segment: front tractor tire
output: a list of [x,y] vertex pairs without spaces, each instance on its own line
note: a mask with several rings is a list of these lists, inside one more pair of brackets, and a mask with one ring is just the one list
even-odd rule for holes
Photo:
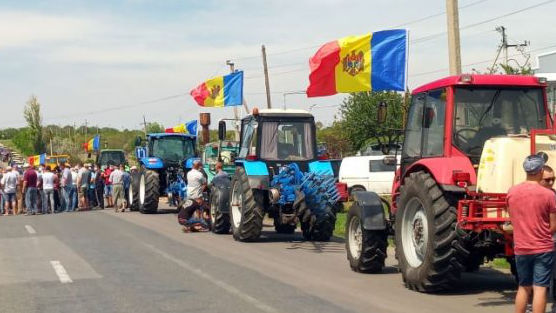
[[250,188],[248,178],[243,167],[237,167],[232,183],[232,190],[230,202],[230,208],[232,223],[231,223],[234,240],[247,242],[257,240],[260,236],[262,230],[264,213],[261,202],[256,199],[257,194],[256,191]]
[[[229,213],[223,213],[224,210],[222,208],[223,205],[229,206],[229,189],[222,189],[215,187],[211,188],[210,209],[212,224],[212,232],[216,234],[228,234],[230,230],[230,218]],[[223,193],[228,192],[228,195]]]
[[131,174],[131,180],[129,189],[128,200],[129,206],[131,211],[138,211],[139,209],[139,189],[140,177],[140,173],[136,171]]
[[405,178],[404,183],[400,188],[399,204],[396,214],[395,225],[396,253],[403,280],[407,288],[422,292],[432,292],[450,289],[455,281],[459,280],[461,271],[465,269],[463,262],[466,256],[460,248],[456,234],[456,210],[448,201],[446,197],[434,180],[431,175],[423,171],[417,171]]
[[139,209],[141,213],[158,213],[159,193],[159,188],[160,184],[159,180],[159,176],[157,172],[150,170],[146,170],[141,173],[139,180]]
[[351,207],[348,213],[346,224],[346,231],[345,238],[347,254],[351,269],[357,272],[366,273],[378,273],[382,271],[385,265],[385,261],[387,254],[387,230],[367,230],[363,228],[363,220],[360,206],[356,202]]

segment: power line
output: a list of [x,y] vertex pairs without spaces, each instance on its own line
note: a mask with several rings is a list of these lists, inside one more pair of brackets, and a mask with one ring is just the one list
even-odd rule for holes
[[[417,23],[433,18],[444,15],[446,12],[444,11],[424,17],[400,24],[384,28],[386,29],[399,28],[397,27],[405,26]],[[322,42],[321,44],[317,44],[310,46],[302,47],[291,49],[284,50],[277,52],[266,54],[269,56],[281,55],[301,51],[318,48],[322,46]],[[475,2],[459,7],[459,9],[464,9],[487,1],[489,0],[480,0]],[[259,58],[262,57],[259,55],[251,55],[253,56],[238,57],[232,58],[235,60],[243,60]],[[556,1],[552,0],[550,1]]]
[[[463,30],[489,23],[493,21],[523,12],[532,9],[554,2],[555,0],[549,0],[537,4],[520,9],[503,14],[496,17],[491,18],[471,24],[459,28]],[[447,32],[441,32],[429,35],[414,39],[415,40],[409,41],[412,43],[420,43],[439,37],[444,36]]]

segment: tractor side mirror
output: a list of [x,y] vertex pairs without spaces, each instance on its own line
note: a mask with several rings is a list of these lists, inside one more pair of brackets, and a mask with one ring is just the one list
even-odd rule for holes
[[224,141],[226,138],[226,125],[225,121],[219,121],[218,128],[218,137],[220,141]]
[[383,160],[383,164],[387,166],[395,166],[397,162],[396,157],[392,156],[385,156]]
[[387,114],[387,103],[382,101],[378,104],[377,116],[377,120],[378,124],[383,124],[386,122]]
[[430,128],[435,117],[435,113],[434,109],[430,107],[426,107],[425,110],[423,120],[423,128],[427,128],[426,129]]
[[137,147],[141,145],[142,140],[140,136],[137,136],[135,140],[135,146]]

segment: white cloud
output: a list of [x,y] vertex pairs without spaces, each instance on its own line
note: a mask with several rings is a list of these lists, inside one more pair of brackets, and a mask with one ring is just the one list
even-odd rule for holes
[[0,11],[0,48],[28,46],[61,41],[67,41],[80,39],[87,34],[95,30],[95,23],[85,19],[51,15],[38,13],[21,11]]

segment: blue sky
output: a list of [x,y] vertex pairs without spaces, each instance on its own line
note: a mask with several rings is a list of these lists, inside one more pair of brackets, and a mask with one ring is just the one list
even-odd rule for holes
[[[23,125],[22,111],[25,102],[31,94],[36,94],[43,106],[44,123],[81,125],[87,120],[88,124],[121,128],[138,128],[144,114],[148,121],[158,121],[167,126],[197,118],[199,112],[212,112],[214,122],[219,118],[232,115],[232,109],[205,109],[198,107],[188,95],[154,103],[144,103],[150,100],[186,93],[204,80],[227,72],[226,59],[234,60],[237,68],[245,70],[245,96],[249,106],[265,107],[264,85],[260,55],[261,43],[267,46],[273,106],[282,107],[285,92],[305,90],[308,80],[308,59],[321,44],[348,35],[355,35],[388,28],[442,12],[446,1],[395,1],[286,0],[188,1],[161,0],[93,1],[58,0],[40,1],[0,1],[0,109],[0,128]],[[556,10],[556,1],[537,8],[462,30],[462,61],[464,65],[493,59],[501,36],[493,29],[501,24],[507,28],[511,43],[529,39],[533,66],[536,54],[556,50],[556,35],[551,17]],[[447,75],[447,40],[445,35],[438,35],[428,40],[410,43],[409,84],[410,88]],[[545,1],[460,0],[460,26],[466,26]],[[344,95],[307,99],[304,95],[288,95],[285,102],[289,108],[311,108],[318,120],[330,123]],[[407,25],[412,40],[444,32],[446,28],[446,16],[441,15]],[[483,70],[490,62],[464,66],[464,71]]]

